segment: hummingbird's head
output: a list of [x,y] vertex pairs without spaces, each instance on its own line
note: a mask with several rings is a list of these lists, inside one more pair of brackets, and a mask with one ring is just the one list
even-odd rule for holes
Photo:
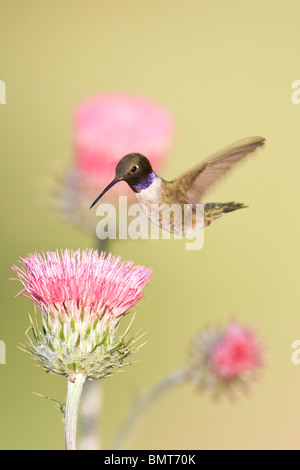
[[117,164],[115,173],[115,177],[112,181],[102,192],[96,199],[91,206],[91,209],[107,191],[118,182],[123,181],[127,182],[127,183],[134,192],[139,192],[142,190],[147,188],[152,183],[155,178],[155,174],[148,159],[144,156],[138,153],[132,153],[123,157]]
[[124,179],[134,192],[139,192],[149,186],[153,180],[155,176],[150,163],[148,159],[144,156],[138,153],[132,153],[125,156],[121,159],[117,165],[116,170],[116,178],[120,181]]

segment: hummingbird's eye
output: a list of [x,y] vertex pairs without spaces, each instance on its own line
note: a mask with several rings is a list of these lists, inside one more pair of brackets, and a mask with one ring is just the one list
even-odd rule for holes
[[136,172],[137,168],[137,166],[133,166],[131,169],[131,173],[132,173]]

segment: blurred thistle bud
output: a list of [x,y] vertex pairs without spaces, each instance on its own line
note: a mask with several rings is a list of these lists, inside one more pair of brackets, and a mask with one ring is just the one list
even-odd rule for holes
[[246,391],[260,369],[263,365],[262,348],[257,336],[253,331],[242,326],[237,322],[233,322],[224,328],[206,328],[196,336],[192,349],[190,362],[185,368],[173,371],[165,377],[152,389],[135,403],[116,435],[114,443],[114,449],[122,449],[128,437],[145,410],[162,395],[174,387],[184,383],[194,383],[198,389],[208,391],[214,399],[226,394],[232,396],[235,391],[241,388]]
[[[136,152],[146,155],[155,169],[159,170],[170,149],[173,131],[173,120],[171,114],[165,109],[144,98],[120,93],[113,93],[94,96],[79,103],[74,113],[74,161],[59,183],[55,182],[55,207],[63,214],[65,219],[73,225],[83,228],[90,232],[95,232],[96,214],[88,209],[100,190],[106,187],[113,178],[118,161],[126,154]],[[130,201],[134,199],[126,184],[115,185],[107,195],[107,201],[115,204],[120,194],[127,195]]]
[[225,328],[213,329],[215,328],[207,329],[198,334],[195,340],[192,353],[191,366],[190,370],[192,379],[200,389],[207,390],[215,397],[225,393],[233,393],[238,387],[247,390],[250,384],[263,364],[262,353],[262,347],[255,333],[249,329],[242,326],[237,322],[232,322]]
[[33,301],[42,312],[42,329],[31,320],[32,339],[27,334],[28,342],[25,349],[39,361],[46,371],[65,376],[72,382],[80,375],[88,379],[99,379],[106,376],[130,363],[128,357],[138,349],[136,345],[137,338],[128,336],[129,327],[120,337],[116,335],[120,321],[135,304],[143,297],[142,290],[152,276],[152,271],[142,266],[133,266],[132,262],[124,261],[109,254],[106,258],[104,253],[99,254],[94,250],[73,251],[65,250],[60,255],[57,251],[40,254],[31,254],[26,258],[20,260],[21,267],[13,266],[13,270],[17,273],[17,279],[24,286],[20,294]]

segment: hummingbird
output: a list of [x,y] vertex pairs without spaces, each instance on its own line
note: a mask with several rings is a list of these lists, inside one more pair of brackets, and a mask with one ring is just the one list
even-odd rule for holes
[[[246,207],[243,203],[230,202],[222,203],[202,203],[206,193],[236,164],[259,147],[264,145],[265,138],[257,136],[242,139],[224,148],[175,179],[167,181],[155,173],[147,157],[139,153],[131,153],[126,155],[118,162],[115,172],[115,177],[93,202],[90,208],[92,208],[108,190],[120,181],[125,181],[135,194],[138,202],[148,217],[163,229],[178,235],[186,235],[211,224],[211,222],[227,213]],[[198,207],[203,209],[197,212]],[[185,213],[186,206],[188,209]]]

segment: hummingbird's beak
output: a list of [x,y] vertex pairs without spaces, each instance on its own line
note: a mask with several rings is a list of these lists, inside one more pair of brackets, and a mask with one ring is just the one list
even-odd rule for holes
[[90,207],[90,209],[94,206],[107,191],[117,183],[121,180],[117,178],[116,178],[109,183],[109,184],[101,193],[95,200]]

